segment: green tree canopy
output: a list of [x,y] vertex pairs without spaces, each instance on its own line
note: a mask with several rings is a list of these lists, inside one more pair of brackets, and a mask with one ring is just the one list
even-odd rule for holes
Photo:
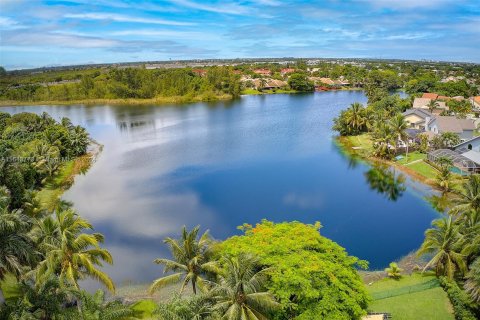
[[299,319],[359,319],[365,312],[369,299],[368,295],[355,267],[366,263],[353,256],[349,256],[343,248],[334,242],[320,235],[320,222],[313,225],[294,222],[275,223],[265,220],[255,226],[243,225],[244,235],[231,237],[219,245],[218,250],[220,255],[229,254],[236,256],[242,253],[250,253],[258,257],[261,264],[272,268],[270,280],[266,284],[267,289],[276,296],[282,306],[282,311],[278,314],[278,318]]

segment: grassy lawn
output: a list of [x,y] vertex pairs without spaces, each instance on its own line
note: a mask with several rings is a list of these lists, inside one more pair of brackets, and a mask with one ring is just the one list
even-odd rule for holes
[[374,299],[368,309],[373,312],[386,312],[392,314],[392,319],[399,320],[431,319],[442,320],[454,320],[453,311],[448,298],[446,294],[437,282],[435,276],[426,276],[417,273],[410,276],[404,276],[401,280],[383,279],[366,287]]
[[423,161],[416,163],[406,166],[409,168],[426,177],[430,179],[435,179],[436,176],[438,172],[437,170],[427,163]]
[[413,162],[413,161],[422,160],[426,158],[426,154],[421,153],[417,151],[416,151],[408,154],[408,156],[404,156],[402,159],[395,161],[398,163],[404,165]]

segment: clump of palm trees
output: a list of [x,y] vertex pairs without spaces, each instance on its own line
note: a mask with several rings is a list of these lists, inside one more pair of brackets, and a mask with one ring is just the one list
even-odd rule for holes
[[153,281],[149,291],[152,293],[172,283],[180,283],[180,294],[189,283],[196,298],[186,298],[191,308],[173,308],[164,304],[160,306],[159,312],[165,319],[185,319],[189,317],[197,319],[220,319],[238,320],[243,319],[254,320],[267,319],[270,314],[279,308],[279,304],[271,293],[266,290],[265,286],[270,269],[263,267],[256,258],[249,254],[243,253],[237,256],[220,256],[213,252],[213,241],[209,236],[208,231],[199,236],[199,225],[190,231],[183,227],[180,239],[165,238],[164,242],[169,246],[173,260],[163,258],[154,260],[155,263],[164,265],[164,272],[175,272]]
[[428,255],[430,259],[423,270],[433,269],[437,276],[444,276],[451,280],[455,280],[464,285],[465,290],[469,293],[474,301],[480,303],[480,216],[480,175],[472,175],[463,183],[460,188],[452,190],[453,198],[451,208],[446,216],[432,222],[433,228],[429,229],[425,232],[425,239],[418,252],[419,255]]
[[[50,213],[38,208],[33,208],[35,202],[30,203],[29,210],[16,209],[9,210],[10,196],[9,191],[4,187],[0,187],[0,281],[3,281],[0,288],[4,294],[3,285],[8,284],[9,289],[5,304],[0,305],[0,319],[7,314],[13,314],[11,318],[28,319],[40,316],[40,319],[53,319],[71,312],[78,314],[82,309],[69,308],[67,304],[77,304],[88,295],[80,290],[78,282],[89,277],[97,280],[113,293],[115,289],[113,282],[107,274],[99,269],[105,263],[112,263],[112,258],[109,252],[101,247],[103,240],[103,235],[96,233],[84,233],[93,229],[88,221],[80,217],[63,202],[56,212]],[[114,307],[117,312],[120,307]],[[108,307],[113,308],[113,304]]]
[[374,156],[391,159],[397,152],[400,145],[406,147],[406,152],[408,156],[408,136],[406,132],[408,125],[404,117],[400,112],[400,102],[394,97],[388,97],[376,103],[366,107],[359,103],[354,103],[347,109],[342,111],[338,117],[334,119],[334,124],[333,129],[338,132],[343,136],[347,136],[356,135],[369,132],[373,140],[374,148]]

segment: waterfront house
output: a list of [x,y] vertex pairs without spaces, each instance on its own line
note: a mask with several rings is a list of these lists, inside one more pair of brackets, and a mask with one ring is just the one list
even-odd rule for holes
[[426,122],[429,122],[433,117],[433,116],[428,110],[422,109],[407,109],[403,114],[405,118],[405,120],[408,124],[410,128],[414,129],[425,130]]
[[474,96],[469,99],[472,105],[475,110],[480,110],[480,96]]
[[473,138],[473,133],[476,128],[473,119],[460,119],[453,116],[436,116],[429,120],[426,124],[425,130],[432,132],[435,134],[441,134],[447,132],[451,132],[456,134],[460,137],[461,141],[465,141]]

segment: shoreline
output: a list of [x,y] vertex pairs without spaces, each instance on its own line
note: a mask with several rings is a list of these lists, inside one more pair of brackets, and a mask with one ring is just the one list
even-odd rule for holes
[[37,106],[42,105],[99,105],[148,105],[157,104],[161,105],[185,103],[205,102],[224,101],[233,99],[232,95],[226,94],[224,95],[215,95],[212,99],[212,96],[206,97],[199,96],[193,97],[184,96],[162,97],[147,99],[136,99],[132,98],[122,99],[91,99],[69,100],[33,101],[2,100],[0,100],[0,107],[7,106],[18,106],[33,105]]
[[353,145],[348,139],[348,137],[343,137],[339,136],[334,138],[335,143],[345,152],[350,156],[357,157],[366,163],[370,165],[374,165],[383,164],[388,166],[399,170],[407,175],[413,180],[431,188],[436,191],[440,191],[432,179],[423,176],[411,169],[405,166],[390,160],[387,160],[371,156],[366,156],[361,154],[357,152]]
[[[17,106],[25,106],[32,105],[36,106],[47,105],[155,105],[182,104],[202,102],[228,101],[236,98],[229,94],[222,94],[224,95],[206,96],[194,96],[196,97],[183,96],[161,97],[145,99],[130,98],[122,99],[92,99],[66,100],[29,101],[11,100],[0,100],[0,107]],[[244,91],[239,96],[264,95],[287,94],[298,94],[324,92],[349,91],[362,91],[364,88],[339,88],[341,89],[336,89],[321,91],[304,92],[292,90],[264,91]]]

